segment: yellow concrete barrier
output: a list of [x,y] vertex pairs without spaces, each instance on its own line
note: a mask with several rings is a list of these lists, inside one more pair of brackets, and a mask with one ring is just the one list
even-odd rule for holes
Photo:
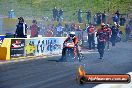
[[5,47],[0,47],[0,60],[6,60],[7,50],[7,48]]
[[0,58],[1,56],[0,60],[10,60],[10,51],[11,39],[9,38],[5,38],[3,41],[3,42],[0,48]]

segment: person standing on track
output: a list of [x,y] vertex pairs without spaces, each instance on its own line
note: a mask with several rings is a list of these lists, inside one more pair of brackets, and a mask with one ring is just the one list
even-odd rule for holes
[[119,28],[117,27],[119,27],[117,23],[115,22],[114,21],[114,26],[112,26],[111,30],[112,28],[112,33],[111,38],[112,46],[115,46],[117,37],[118,31],[119,33]]
[[106,27],[107,36],[106,37],[107,48],[109,51],[109,46],[110,40],[112,33],[112,32],[111,28],[109,24],[107,24]]
[[89,25],[91,26],[87,28],[88,38],[88,40],[89,50],[94,49],[95,49],[95,42],[94,37],[95,33],[95,29],[93,25]]
[[105,24],[103,23],[101,23],[101,28],[99,29],[98,30],[96,35],[98,43],[97,46],[98,51],[100,55],[100,58],[98,59],[102,59],[104,54],[104,51],[106,43],[107,32],[105,26]]

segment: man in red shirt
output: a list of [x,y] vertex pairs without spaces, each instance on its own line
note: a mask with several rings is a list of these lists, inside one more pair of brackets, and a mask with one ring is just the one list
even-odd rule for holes
[[106,35],[106,38],[107,48],[109,51],[109,43],[112,33],[112,31],[108,23],[106,26],[107,37]]
[[98,59],[102,59],[103,58],[105,46],[107,37],[107,31],[105,27],[105,24],[103,23],[101,23],[101,27],[102,28],[98,29],[97,34],[96,33],[98,43],[97,48],[100,55],[100,58]]
[[32,21],[33,25],[30,26],[31,33],[31,37],[38,37],[39,29],[38,25],[37,27],[37,22],[38,21],[34,20]]
[[95,33],[95,29],[93,25],[92,25],[87,29],[88,37],[88,41],[89,45],[88,43],[89,47],[90,51],[92,48],[95,49],[95,42],[94,37]]

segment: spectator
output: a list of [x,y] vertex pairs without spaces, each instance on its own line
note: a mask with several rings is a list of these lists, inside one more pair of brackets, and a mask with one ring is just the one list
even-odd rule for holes
[[76,25],[77,24],[73,23],[71,25],[71,31],[75,31],[76,27],[75,29]]
[[120,21],[120,25],[123,26],[124,26],[124,25],[126,21],[125,17],[121,16]]
[[26,38],[27,36],[27,28],[28,30],[27,25],[28,24],[24,23],[24,21],[23,17],[19,17],[18,20],[19,18],[19,23],[16,25],[17,29],[16,27],[15,37],[20,38]]
[[59,14],[59,20],[62,21],[63,17],[63,11],[60,7]]
[[120,14],[118,10],[117,10],[115,14],[116,14],[119,19],[120,15]]
[[97,16],[96,13],[93,17],[94,21],[95,26],[97,23]]
[[31,33],[31,37],[38,37],[39,31],[40,27],[39,29],[39,26],[37,26],[37,22],[38,21],[34,20],[31,22],[33,23],[30,27]]
[[58,11],[56,7],[54,7],[53,11],[52,9],[53,14],[53,18],[55,22],[57,19]]
[[46,33],[46,37],[53,37],[54,34],[52,30],[48,29]]
[[79,26],[77,26],[77,30],[75,31],[82,31],[81,27]]
[[82,12],[79,8],[78,13],[78,22],[81,23],[82,23]]
[[103,14],[102,12],[102,22],[105,23],[106,23],[106,15],[105,10]]
[[59,37],[61,37],[63,33],[63,28],[64,28],[61,23],[59,23],[57,28],[57,32],[56,36]]
[[56,13],[58,23],[60,19],[59,13],[59,10],[57,8]]
[[131,30],[130,25],[127,24],[125,29],[126,39],[126,43],[130,38]]
[[101,16],[102,18],[101,14],[102,13],[97,13],[97,24],[101,24]]
[[123,34],[121,30],[119,30],[117,36],[116,42],[121,42],[122,38],[122,34]]
[[70,31],[70,27],[69,24],[65,24],[65,30],[66,32]]
[[87,18],[88,24],[91,24],[91,12],[89,11],[87,11]]
[[118,25],[115,21],[114,26],[112,26],[112,34],[111,38],[112,46],[115,46],[116,41],[118,32],[119,32]]
[[113,22],[119,23],[119,18],[116,13],[115,16],[113,18]]

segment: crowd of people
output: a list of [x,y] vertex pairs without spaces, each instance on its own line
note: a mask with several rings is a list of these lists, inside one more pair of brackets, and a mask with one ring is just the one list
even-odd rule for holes
[[[117,42],[121,42],[122,41],[122,37],[123,33],[120,29],[120,25],[116,22],[114,22],[114,25],[112,25],[101,23],[101,27],[97,29],[96,28],[92,23],[88,28],[87,26],[88,40],[88,46],[89,50],[94,49],[95,49],[95,34],[97,38],[97,48],[100,55],[100,59],[104,58],[103,57],[105,47],[107,46],[108,51],[110,49],[109,45],[110,47],[110,45],[114,47],[114,45],[115,47]],[[125,29],[126,37],[125,41],[126,41],[127,43],[130,38],[132,30],[132,24],[131,26],[129,21],[129,24],[127,24]]]
[[113,21],[121,25],[122,26],[124,26],[126,21],[126,20],[125,16],[121,15],[119,11],[117,11],[113,17]]
[[[31,32],[30,38],[31,37],[38,37],[39,33],[43,33],[45,37],[60,37],[64,36],[66,37],[70,31],[87,31],[88,37],[88,45],[90,50],[93,49],[95,49],[95,34],[97,38],[97,48],[100,55],[100,59],[104,58],[103,57],[105,46],[107,46],[108,51],[109,49],[110,43],[113,46],[117,45],[116,44],[116,42],[118,42],[122,41],[122,37],[123,33],[120,29],[120,26],[124,26],[125,25],[125,32],[126,37],[125,39],[126,43],[130,38],[132,29],[132,19],[129,20],[126,25],[125,23],[126,21],[126,19],[120,15],[119,11],[117,11],[113,17],[113,23],[115,23],[111,25],[109,24],[105,24],[107,23],[106,21],[105,12],[103,13],[97,13],[97,19],[96,23],[101,25],[100,28],[96,28],[97,26],[93,23],[92,25],[91,20],[91,14],[89,10],[87,13],[87,17],[89,25],[90,26],[85,25],[85,28],[81,28],[80,25],[77,25],[74,23],[67,24],[69,23],[61,24],[63,23],[59,21],[63,14],[63,11],[61,14],[60,8],[59,12],[55,7],[53,10],[53,15],[54,21],[59,20],[58,25],[55,25],[52,23],[45,27],[44,31],[42,31],[42,28],[38,26],[37,21],[35,20],[32,21],[32,25],[28,28],[27,24],[24,22],[24,18],[22,17],[20,17],[18,18],[19,22],[18,22],[15,34],[15,37],[20,38],[26,38],[27,36],[27,30],[30,30]],[[82,11],[79,9],[78,13],[80,16],[78,18],[79,23],[83,22],[82,21],[81,15]],[[58,17],[57,12],[57,10],[60,15]]]
[[[77,12],[76,10],[77,14],[77,18],[79,23],[83,23],[83,14],[86,14],[86,19],[88,24],[94,23],[92,24],[98,25],[102,23],[108,23],[107,20],[108,22],[107,18],[108,14],[106,14],[105,10],[104,12],[100,12],[96,13],[92,16],[92,14],[90,10],[86,11],[82,11],[80,8]],[[122,14],[117,10],[112,18],[114,23],[115,22],[116,22],[122,26],[124,26],[126,22],[126,15],[128,14]],[[58,20],[56,21],[62,21],[63,18],[64,20],[64,15],[63,17],[64,13],[64,11],[60,8],[61,9],[57,9],[56,7],[52,10],[53,12],[53,17],[54,21]]]
[[53,10],[52,9],[53,15],[53,20],[55,21],[59,21],[63,20],[63,11],[60,7],[60,9],[57,9],[55,6]]
[[19,21],[16,28],[15,37],[22,38],[26,38],[27,36],[27,32],[29,29],[31,34],[30,35],[31,39],[33,37],[38,37],[39,34],[44,36],[47,37],[63,37],[68,35],[69,31],[82,31],[81,27],[80,26],[75,24],[76,23],[70,23],[72,24],[68,23],[63,24],[60,22],[59,21],[57,25],[55,25],[55,24],[51,22],[50,24],[46,25],[38,24],[37,20],[32,20],[32,25],[30,26],[28,26],[25,22],[23,17],[19,17],[18,19]]

